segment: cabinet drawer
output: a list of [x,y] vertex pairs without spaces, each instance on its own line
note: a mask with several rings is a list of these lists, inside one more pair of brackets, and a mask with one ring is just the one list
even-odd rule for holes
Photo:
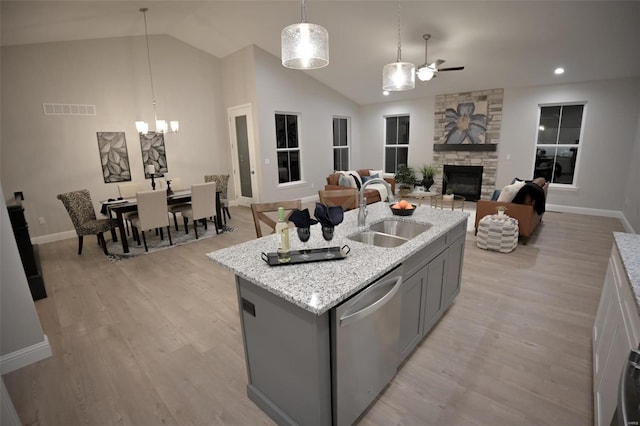
[[403,262],[405,270],[404,276],[407,278],[411,277],[415,273],[423,266],[429,262],[446,248],[447,237],[450,233],[447,233],[432,242],[426,247]]

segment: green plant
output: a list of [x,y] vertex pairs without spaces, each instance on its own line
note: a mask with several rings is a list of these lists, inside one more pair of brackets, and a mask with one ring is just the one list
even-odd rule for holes
[[422,178],[432,178],[436,175],[437,171],[437,169],[430,164],[428,165],[425,164],[418,168],[418,172],[424,177]]
[[453,194],[453,190],[449,188],[449,189],[446,190],[446,195],[451,195]]
[[505,206],[498,206],[497,208],[496,206],[496,211],[500,212],[501,211],[503,212],[507,210],[507,207]]
[[408,187],[413,188],[416,180],[416,173],[415,169],[410,166],[403,164],[399,165],[395,174],[395,179],[398,184],[402,187]]

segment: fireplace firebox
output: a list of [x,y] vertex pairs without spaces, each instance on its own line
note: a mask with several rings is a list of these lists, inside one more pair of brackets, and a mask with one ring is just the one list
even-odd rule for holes
[[481,198],[482,180],[483,166],[478,166],[444,165],[443,174],[442,190],[444,194],[450,188],[454,194],[464,196],[467,201],[476,201]]

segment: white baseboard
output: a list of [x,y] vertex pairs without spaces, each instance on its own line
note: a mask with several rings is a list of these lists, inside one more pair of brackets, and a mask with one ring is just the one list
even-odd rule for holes
[[31,238],[32,244],[41,244],[58,241],[73,238],[77,238],[77,235],[74,229],[69,231],[66,231],[58,233],[39,236]]
[[621,211],[589,208],[569,206],[549,204],[546,204],[546,210],[549,211],[568,213],[573,213],[577,214],[616,218],[620,220],[626,232],[635,233],[635,231],[628,220]]
[[49,357],[52,356],[52,351],[47,336],[43,334],[43,341],[22,349],[13,352],[0,357],[0,373],[3,375],[28,365]]

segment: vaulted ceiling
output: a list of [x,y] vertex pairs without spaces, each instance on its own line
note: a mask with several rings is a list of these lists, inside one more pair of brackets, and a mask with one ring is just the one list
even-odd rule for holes
[[[447,60],[443,66],[465,66],[463,71],[442,73],[429,82],[416,81],[416,89],[383,96],[381,86],[383,65],[396,60],[398,37],[398,1],[370,0],[351,1],[307,0],[307,21],[325,26],[330,34],[330,63],[328,67],[305,72],[359,104],[366,104],[472,90],[529,86],[640,76],[640,1],[410,1],[400,1],[402,60],[419,65],[425,62],[423,34],[430,33],[429,62],[439,59]],[[301,21],[300,2],[295,0],[277,1],[183,1],[138,2],[134,1],[1,1],[1,37],[2,46],[59,41],[144,35],[144,22],[139,7],[148,7],[147,17],[150,34],[167,34],[221,58],[252,43],[280,58],[280,32],[285,26]],[[566,74],[557,77],[552,71],[558,66],[566,68]]]

